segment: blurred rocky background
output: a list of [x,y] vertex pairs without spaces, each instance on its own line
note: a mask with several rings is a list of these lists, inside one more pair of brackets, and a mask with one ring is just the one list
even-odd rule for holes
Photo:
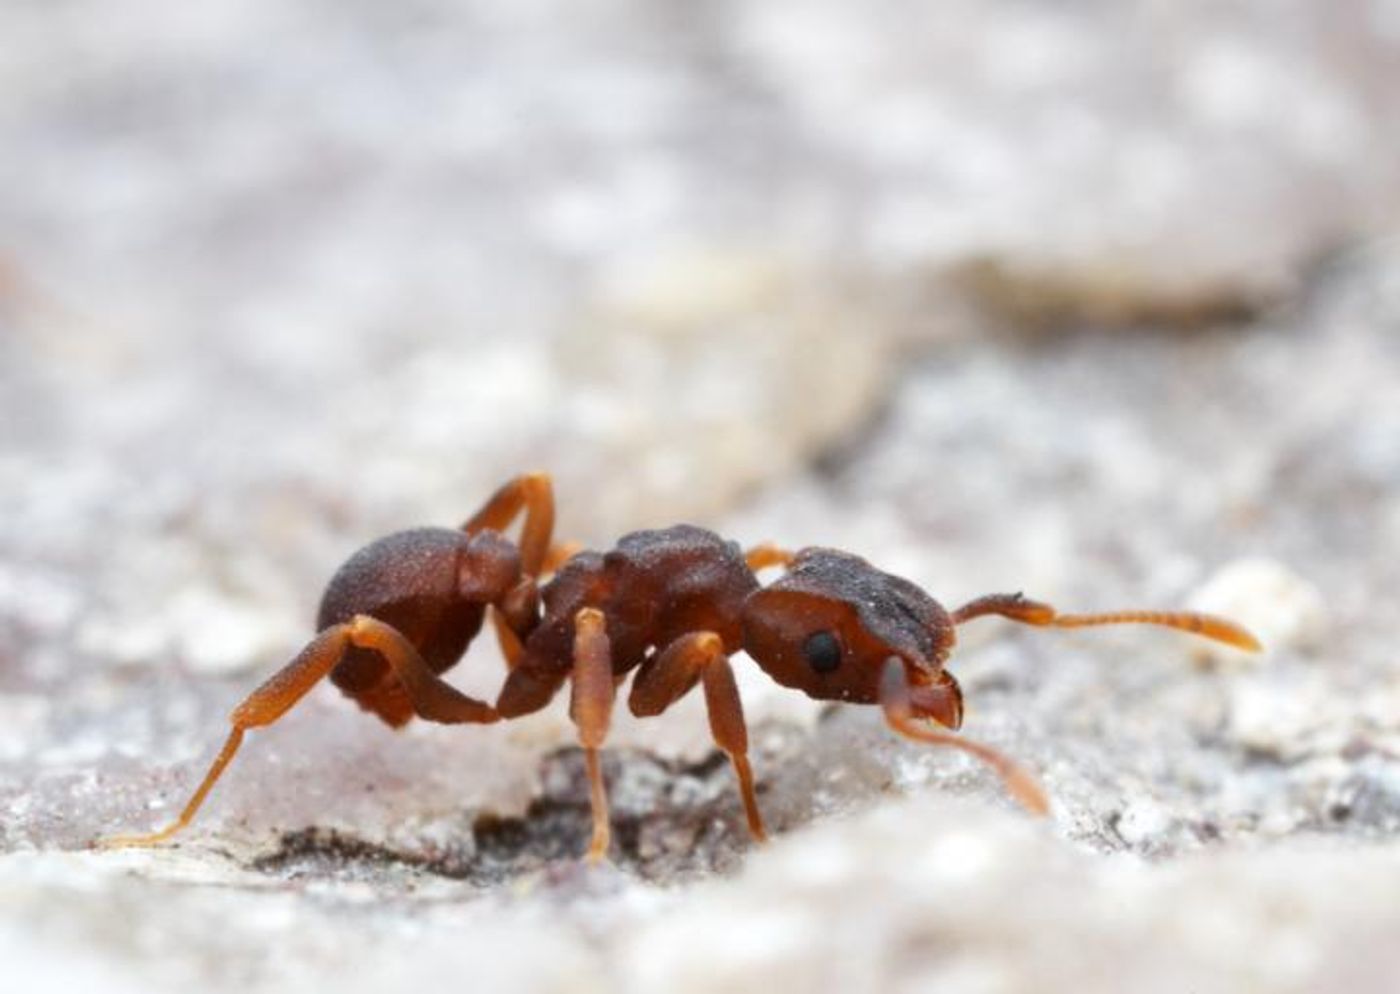
[[[493,991],[1118,991],[1386,991],[1400,967],[1400,674],[1393,603],[1400,570],[1400,10],[1397,0],[988,0],[724,3],[221,0],[185,5],[19,1],[0,6],[0,947],[14,989],[263,991],[452,984]],[[697,700],[645,724],[620,719],[608,765],[618,829],[612,868],[586,872],[582,765],[562,710],[494,728],[386,730],[325,687],[248,745],[193,829],[162,851],[92,853],[91,839],[166,821],[205,768],[232,704],[305,642],[322,584],[353,548],[396,527],[459,522],[505,477],[531,467],[556,474],[563,533],[602,546],[627,529],[691,519],[743,540],[847,547],[951,600],[1016,588],[1069,609],[1193,604],[1238,615],[1270,644],[1261,658],[1221,654],[1165,631],[1039,632],[986,621],[968,629],[954,666],[969,696],[968,733],[1022,758],[1056,798],[1052,820],[1032,822],[964,757],[894,741],[870,709],[821,709],[739,663],[773,846],[750,848],[726,764],[712,753]],[[484,639],[453,678],[485,694],[499,683],[501,661]]]

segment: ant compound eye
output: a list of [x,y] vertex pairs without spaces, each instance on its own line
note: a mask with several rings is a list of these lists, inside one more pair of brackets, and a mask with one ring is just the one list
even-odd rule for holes
[[842,648],[835,636],[830,631],[819,631],[807,637],[802,644],[802,654],[815,672],[822,674],[830,673],[838,668],[842,659]]

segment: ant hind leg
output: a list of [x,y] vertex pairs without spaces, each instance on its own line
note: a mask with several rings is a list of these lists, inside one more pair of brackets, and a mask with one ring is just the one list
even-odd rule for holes
[[581,542],[573,541],[554,542],[548,549],[542,567],[542,574],[553,574],[572,558],[585,548]]
[[764,542],[747,550],[745,557],[746,563],[751,571],[757,572],[768,567],[777,566],[787,568],[795,558],[795,554],[779,547],[771,542]]
[[224,745],[203,779],[175,821],[159,831],[146,834],[112,836],[98,841],[96,845],[101,848],[147,847],[159,844],[183,829],[191,822],[209,793],[237,752],[247,730],[271,724],[287,711],[336,665],[348,644],[345,626],[336,626],[321,633],[288,664],[256,689],[236,707],[229,717],[232,729]]
[[511,627],[504,615],[497,609],[492,607],[489,612],[490,619],[498,643],[499,649],[509,671],[513,671],[520,661],[524,653],[524,646],[521,638]]
[[462,525],[462,530],[472,535],[487,528],[501,532],[510,525],[523,509],[525,518],[519,543],[523,573],[538,578],[549,554],[555,518],[555,506],[551,476],[545,473],[537,472],[524,474],[509,481],[498,489],[477,512]]
[[320,633],[290,662],[247,696],[230,714],[231,733],[198,787],[174,822],[154,833],[108,837],[95,843],[100,848],[148,847],[161,843],[188,826],[239,749],[247,731],[271,725],[282,717],[337,665],[350,645],[378,651],[390,664],[409,697],[417,716],[439,723],[487,723],[498,719],[493,708],[456,690],[433,673],[405,637],[389,625],[360,614],[348,622],[333,626]]

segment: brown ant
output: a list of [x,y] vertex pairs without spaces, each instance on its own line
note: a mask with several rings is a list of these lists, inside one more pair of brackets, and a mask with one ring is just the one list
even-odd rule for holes
[[[1196,613],[1144,611],[1067,615],[1017,594],[983,596],[950,613],[911,582],[880,571],[853,554],[811,547],[792,554],[765,544],[747,552],[703,528],[686,525],[629,534],[607,553],[551,545],[555,506],[550,478],[539,473],[520,476],[503,486],[458,530],[425,527],[389,535],[356,552],[331,579],[320,606],[317,636],[290,663],[255,690],[231,712],[232,733],[196,791],[173,824],[153,834],[110,838],[100,844],[111,847],[155,845],[187,826],[238,749],[246,731],[275,723],[324,676],[365,709],[397,728],[415,716],[437,723],[489,723],[539,711],[571,680],[570,713],[584,751],[592,806],[591,862],[603,859],[610,844],[608,805],[599,759],[619,683],[635,669],[627,705],[636,716],[657,716],[699,684],[703,689],[713,739],[732,761],[753,838],[766,838],[747,753],[747,732],[729,656],[743,649],[776,681],[821,700],[880,705],[891,728],[907,738],[962,749],[992,766],[1026,810],[1044,815],[1049,803],[1035,779],[1000,752],[954,734],[963,718],[962,692],[944,665],[955,642],[955,625],[993,614],[1031,625],[1070,627],[1142,622],[1182,629],[1252,651],[1260,647],[1252,635],[1228,620]],[[489,610],[510,672],[494,706],[466,695],[439,678],[463,656]],[[518,546],[501,534],[523,510],[526,514]],[[785,576],[761,587],[756,570],[784,566]]]

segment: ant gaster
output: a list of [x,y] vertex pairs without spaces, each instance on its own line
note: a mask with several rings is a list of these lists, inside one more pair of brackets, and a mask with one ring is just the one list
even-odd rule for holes
[[[1068,615],[1017,594],[986,595],[950,612],[909,581],[881,572],[857,556],[821,547],[790,553],[767,544],[746,552],[708,530],[687,525],[629,534],[606,554],[551,544],[555,505],[548,475],[522,474],[498,490],[460,529],[421,528],[388,535],[354,554],[331,579],[320,606],[317,635],[290,663],[255,690],[231,712],[232,734],[175,822],[155,834],[107,838],[106,847],[158,844],[187,826],[238,749],[247,731],[277,722],[325,675],[344,693],[394,728],[416,717],[443,724],[489,723],[537,712],[571,681],[570,713],[584,751],[593,812],[589,860],[602,860],[609,847],[609,814],[599,754],[607,736],[616,688],[634,670],[627,706],[636,716],[657,716],[698,685],[702,687],[713,738],[733,764],[752,837],[766,838],[747,754],[747,731],[729,656],[745,650],[775,681],[819,699],[880,706],[891,729],[908,738],[964,750],[995,768],[1021,806],[1040,815],[1048,810],[1047,798],[1033,777],[998,751],[955,734],[964,716],[961,690],[944,665],[955,642],[955,627],[983,615],[997,615],[1030,625],[1070,627],[1142,622],[1182,629],[1252,651],[1260,647],[1251,634],[1225,619],[1195,613],[1144,611]],[[471,698],[442,680],[480,630],[489,610],[509,671],[495,705]],[[774,565],[786,569],[781,579],[762,587],[755,572]],[[501,533],[524,511],[518,546]]]

